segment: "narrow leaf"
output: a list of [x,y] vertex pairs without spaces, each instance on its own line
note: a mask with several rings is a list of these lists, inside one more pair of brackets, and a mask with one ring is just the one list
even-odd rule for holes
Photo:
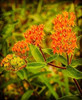
[[33,63],[28,63],[27,67],[37,67],[42,66],[46,66],[46,63],[44,62],[31,62]]
[[78,65],[82,65],[82,58],[79,59],[73,60],[72,61],[71,66],[77,67]]
[[59,55],[57,59],[58,61],[65,65],[67,65],[67,61],[66,58],[60,55]]
[[17,73],[17,74],[20,78],[22,81],[24,78],[24,74],[23,70],[19,70]]
[[49,54],[49,55],[53,55],[53,53],[52,49],[48,48],[44,49],[42,49],[43,52]]
[[68,65],[66,70],[63,70],[65,75],[67,75],[69,77],[78,79],[82,79],[82,72],[81,72],[74,68],[70,66],[69,67]]
[[33,92],[33,90],[27,90],[23,95],[21,99],[22,100],[28,100],[31,96]]
[[73,95],[75,96],[65,96],[58,99],[56,100],[81,100],[80,97]]
[[28,77],[28,79],[38,77],[38,76],[48,74],[52,72],[48,71],[45,71],[43,72],[39,72]]
[[58,55],[56,54],[52,56],[47,59],[47,63],[51,62],[52,61],[57,60]]
[[60,62],[65,65],[67,65],[67,61],[63,56],[56,54],[52,56],[47,59],[47,63],[51,62],[52,61],[56,60]]
[[17,83],[21,81],[20,79],[12,79],[8,81],[7,81],[0,86],[0,89],[4,88],[13,83]]
[[34,58],[37,62],[44,62],[44,59],[38,47],[35,46],[31,44],[30,47],[31,53]]
[[42,81],[43,79],[44,84],[48,87],[53,96],[57,99],[58,98],[58,94],[56,92],[53,88],[51,84],[50,84],[48,79],[46,77],[42,76],[43,77],[40,77]]

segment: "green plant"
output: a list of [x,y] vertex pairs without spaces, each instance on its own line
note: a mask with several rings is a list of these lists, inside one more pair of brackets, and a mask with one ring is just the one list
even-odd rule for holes
[[[38,25],[35,25],[33,26],[24,33],[25,40],[24,41],[20,41],[15,44],[12,49],[13,53],[16,53],[13,55],[7,55],[2,61],[1,66],[5,68],[6,70],[15,71],[15,72],[20,78],[22,80],[26,81],[29,86],[29,88],[24,94],[21,99],[21,100],[25,100],[29,99],[33,94],[38,100],[47,99],[42,97],[41,96],[42,91],[43,93],[47,91],[50,97],[51,93],[55,99],[60,100],[68,99],[72,100],[72,99],[76,98],[76,100],[80,100],[80,99],[82,95],[82,91],[76,79],[81,79],[82,77],[82,73],[72,66],[74,64],[76,64],[76,61],[74,62],[72,58],[74,54],[74,50],[77,46],[76,43],[77,39],[75,34],[76,33],[72,32],[72,26],[76,25],[75,24],[74,21],[75,17],[74,13],[70,13],[70,16],[67,15],[69,15],[68,12],[64,12],[62,16],[61,14],[57,16],[57,19],[54,19],[54,30],[55,30],[54,34],[51,35],[52,41],[52,49],[48,48],[43,49],[42,46],[42,41],[45,35],[43,29],[44,29],[44,25],[43,24],[36,26]],[[66,77],[72,77],[80,93],[80,95],[71,96],[67,97],[59,98],[59,96],[56,89],[56,92],[53,87],[54,87],[54,81],[56,81],[59,85],[61,89],[61,85],[64,86],[64,84],[63,83],[59,81],[58,76],[57,74],[53,74],[53,72],[48,69],[48,66],[52,66],[60,69],[60,73],[61,72],[65,75],[66,86],[65,86],[67,90],[66,89],[67,95],[69,91],[68,86],[68,78]],[[52,60],[53,62],[54,60],[62,63],[62,67],[52,64]],[[46,60],[46,58],[44,53],[48,54],[49,56]],[[46,75],[51,74],[51,76],[49,79]],[[82,63],[79,63],[81,59],[79,60],[77,60],[77,63],[80,64]],[[37,81],[37,84],[36,82],[34,79],[38,80]],[[31,61],[30,58],[33,57],[33,58]],[[53,83],[50,83],[52,79]],[[33,86],[32,84],[33,82]],[[38,83],[38,87],[37,85]],[[57,80],[54,80],[55,79]]]

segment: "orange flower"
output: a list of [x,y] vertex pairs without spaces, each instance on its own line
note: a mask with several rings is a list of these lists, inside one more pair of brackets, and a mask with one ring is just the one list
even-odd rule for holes
[[77,39],[75,34],[72,30],[72,26],[76,25],[75,24],[74,19],[75,21],[75,14],[73,12],[69,13],[68,12],[64,12],[61,14],[57,15],[57,17],[53,20],[54,28],[55,32],[51,35],[52,41],[52,45],[53,51],[54,53],[58,53],[61,54],[65,52],[65,53],[69,54],[69,53],[73,54],[74,50],[77,46],[76,43]]
[[10,54],[9,54],[2,60],[1,65],[2,67],[4,63],[8,64],[9,60],[10,60],[14,57]]
[[36,45],[40,45],[42,41],[43,35],[44,37],[44,33],[43,30],[44,26],[45,25],[41,24],[37,26],[35,25],[30,28],[32,29],[28,29],[24,34],[25,38],[26,38],[26,42],[29,43]]
[[15,54],[20,56],[21,57],[25,56],[23,57],[27,56],[29,50],[28,43],[27,45],[26,41],[22,41],[24,40],[20,41],[19,41],[15,44],[14,45],[12,49],[13,52],[15,52]]

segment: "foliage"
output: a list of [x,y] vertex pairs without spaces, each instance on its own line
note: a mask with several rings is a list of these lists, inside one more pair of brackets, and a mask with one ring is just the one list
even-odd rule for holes
[[[17,1],[16,0],[11,2],[8,1],[8,4],[5,0],[1,0],[1,12],[0,25],[1,23],[0,32],[0,58],[1,62],[0,71],[0,92],[0,96],[1,100],[7,100],[11,99],[18,100],[67,100],[81,100],[81,98],[78,92],[75,87],[74,83],[72,79],[77,79],[80,84],[80,79],[82,79],[82,73],[80,69],[79,71],[77,66],[81,66],[82,64],[82,59],[79,57],[78,52],[80,53],[79,42],[81,38],[80,32],[82,31],[80,25],[81,23],[79,14],[80,16],[81,7],[78,3],[74,2],[71,0],[59,0],[54,0],[48,1],[46,0],[32,1],[33,3],[30,1],[25,0]],[[72,28],[70,27],[74,25],[73,20],[72,18],[70,22],[68,19],[67,23],[69,23],[68,29],[65,28],[68,26],[63,27],[62,25],[63,36],[62,34],[58,35],[58,33],[56,34],[54,33],[61,31],[59,30],[62,23],[58,22],[60,18],[61,12],[65,12],[63,14],[65,18],[60,21],[63,23],[67,17],[65,15],[70,13],[70,16],[73,18],[73,17],[70,12],[75,12],[76,20],[76,26]],[[60,50],[61,51],[57,51],[55,47],[59,50],[61,46],[64,51]],[[71,28],[71,36],[69,31],[67,30]],[[76,39],[78,48],[75,49],[76,45]],[[54,24],[54,30],[52,22],[55,20]],[[53,44],[52,46],[51,42],[53,38]],[[62,37],[65,35],[69,35],[70,36]],[[69,52],[64,50],[69,49]],[[70,42],[68,43],[70,39],[71,43]],[[69,47],[70,44],[71,50]],[[52,34],[53,32],[55,36]],[[61,36],[60,40],[59,36]],[[60,42],[58,45],[58,41]],[[66,41],[68,44],[66,45]],[[68,52],[67,56],[66,52]],[[58,15],[59,17],[55,16]],[[66,25],[65,21],[64,24]],[[72,32],[73,29],[74,32]]]

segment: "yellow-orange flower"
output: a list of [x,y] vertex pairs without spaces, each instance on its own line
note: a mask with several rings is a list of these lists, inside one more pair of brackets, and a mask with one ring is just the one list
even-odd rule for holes
[[71,13],[66,12],[62,12],[64,13],[57,15],[55,19],[53,20],[54,28],[55,32],[51,35],[52,40],[52,44],[53,52],[56,53],[57,53],[61,54],[65,52],[65,53],[69,54],[73,54],[74,50],[77,46],[76,43],[77,39],[75,34],[72,30],[72,28],[75,24],[74,19],[75,21],[75,15],[72,11]]
[[13,52],[17,55],[23,58],[27,56],[29,49],[27,42],[22,40],[23,41],[19,41],[15,44],[14,45],[12,49]]
[[44,36],[44,31],[43,30],[44,26],[45,25],[41,24],[37,26],[35,25],[34,25],[24,33],[25,39],[26,37],[26,42],[29,43],[36,45],[40,45]]
[[9,54],[2,60],[1,65],[2,66],[3,66],[5,70],[9,70],[14,71],[19,70],[25,63],[25,61],[21,58],[17,56],[14,54]]

